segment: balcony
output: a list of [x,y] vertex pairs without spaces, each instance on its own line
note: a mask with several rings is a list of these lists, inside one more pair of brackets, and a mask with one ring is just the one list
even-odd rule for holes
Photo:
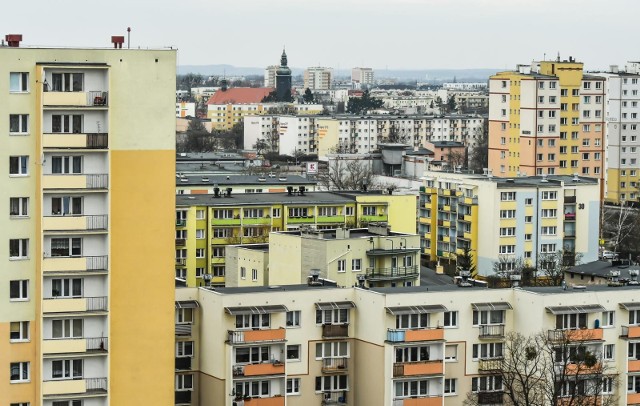
[[108,106],[108,92],[106,91],[69,92],[58,92],[48,91],[43,93],[43,105],[47,108],[57,108],[62,107],[66,108],[79,107],[89,107],[104,108]]
[[186,246],[186,239],[182,238],[176,238],[175,241],[175,246],[178,247],[182,247]]
[[191,403],[192,393],[192,391],[176,391],[175,394],[175,403],[176,405],[189,404]]
[[342,338],[349,337],[348,331],[349,327],[349,324],[323,324],[322,327],[322,338]]
[[249,399],[236,401],[234,402],[239,406],[285,406],[285,396],[277,395],[272,397],[257,397]]
[[106,354],[108,351],[108,337],[99,337],[95,338],[76,338],[54,339],[43,339],[42,350],[43,354],[70,354],[93,353],[102,353]]
[[322,365],[321,369],[322,373],[330,374],[333,373],[346,373],[348,369],[348,358],[344,357],[339,358],[322,358]]
[[403,342],[435,341],[444,340],[444,329],[440,328],[425,328],[423,329],[404,330],[400,329],[388,329],[387,334],[387,341],[392,343]]
[[175,360],[175,369],[178,370],[184,371],[185,370],[191,370],[192,368],[192,357],[176,357]]
[[576,213],[565,213],[564,216],[565,221],[575,221],[576,217]]
[[307,216],[293,217],[288,217],[287,219],[287,223],[290,224],[304,224],[308,223],[312,224],[315,223],[315,217],[311,215]]
[[184,337],[191,336],[192,332],[192,324],[190,323],[181,323],[179,324],[175,324],[175,335],[178,336]]
[[271,223],[271,218],[269,217],[264,217],[260,218],[243,218],[242,223],[245,225],[270,225]]
[[360,218],[361,222],[365,223],[378,222],[387,222],[388,220],[388,216],[384,214],[380,214],[382,215],[361,215]]
[[108,268],[108,256],[102,256],[69,257],[45,257],[43,260],[43,272],[46,273],[82,272],[106,272]]
[[186,225],[186,219],[177,219],[176,222],[176,227],[185,227]]
[[233,377],[249,377],[258,376],[279,375],[283,375],[285,372],[285,367],[284,363],[280,362],[267,362],[263,363],[242,365],[235,365],[233,368]]
[[495,373],[502,370],[503,357],[496,357],[494,358],[483,358],[479,359],[478,366],[478,371],[481,373]]
[[640,393],[628,393],[627,396],[627,405],[640,405]]
[[43,217],[42,227],[45,232],[72,231],[106,231],[108,227],[108,215],[82,215],[78,216],[70,215],[65,215],[63,216],[47,216]]
[[640,338],[640,326],[622,326],[621,337],[626,338]]
[[505,325],[479,325],[479,338],[503,338],[505,334]]
[[42,384],[42,393],[45,399],[53,398],[57,398],[61,396],[78,395],[85,395],[89,396],[102,395],[107,393],[107,378],[84,378],[86,379],[62,380],[54,380],[44,381]]
[[442,406],[443,402],[443,397],[439,395],[437,396],[430,396],[410,398],[394,399],[392,405],[395,406]]
[[42,181],[42,188],[45,190],[52,189],[50,190],[69,189],[73,190],[82,189],[88,189],[92,190],[101,189],[107,190],[108,186],[108,174],[44,174]]
[[628,372],[631,373],[636,373],[640,372],[640,360],[629,360],[628,363]]
[[347,406],[347,391],[340,391],[338,392],[322,392],[322,400],[321,405],[330,405]]
[[588,329],[584,329],[566,330],[548,330],[548,336],[549,340],[554,341],[603,341],[603,331],[601,328],[593,329]]
[[504,400],[504,396],[502,391],[481,391],[477,393],[477,403],[480,405],[485,405],[502,404]]
[[178,266],[186,266],[186,258],[176,258],[175,261],[175,265]]
[[43,135],[42,146],[46,149],[108,149],[108,133],[69,134],[65,133],[47,133]]
[[419,277],[420,272],[419,268],[416,264],[415,266],[406,267],[384,268],[367,268],[365,276],[367,280],[372,281],[388,281],[392,280],[415,279]]
[[428,361],[409,362],[399,363],[394,363],[393,368],[393,376],[396,377],[412,376],[433,375],[439,375],[443,374],[443,360],[430,360]]
[[344,223],[346,217],[342,216],[334,215],[336,216],[318,216],[317,219],[317,223],[324,223],[322,224],[329,223],[329,224],[336,223]]
[[255,342],[283,342],[286,338],[286,330],[282,327],[277,329],[253,330],[242,330],[228,331],[228,342],[231,344],[243,344]]
[[44,313],[81,313],[106,312],[108,309],[108,304],[107,297],[81,297],[79,298],[44,298],[42,309]]

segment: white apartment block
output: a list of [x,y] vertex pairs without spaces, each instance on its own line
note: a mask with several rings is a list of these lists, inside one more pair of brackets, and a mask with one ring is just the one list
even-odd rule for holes
[[264,72],[264,87],[267,88],[275,88],[276,86],[276,70],[280,67],[277,65],[271,65],[266,68]]
[[365,68],[357,67],[352,69],[351,77],[351,81],[357,83],[364,85],[370,85],[374,83],[374,72],[372,68]]
[[[578,372],[568,355],[553,357],[552,364],[566,369],[568,378],[582,388],[586,385],[604,385],[593,405],[604,398],[616,405],[640,405],[640,309],[637,286],[591,286],[581,289],[550,287],[491,289],[450,285],[403,288],[341,288],[319,285],[291,285],[250,288],[184,288],[176,290],[176,376],[193,384],[188,388],[177,388],[176,399],[188,399],[185,405],[238,405],[301,406],[305,405],[404,406],[460,406],[469,398],[482,405],[509,404],[500,376],[501,360],[509,355],[505,336],[515,331],[527,337],[543,333],[550,349],[587,352],[609,372],[603,378]],[[565,404],[571,399],[569,390],[560,390],[553,404]]]
[[316,153],[317,144],[314,117],[306,116],[248,116],[244,118],[244,145],[249,148],[253,148],[258,139],[267,140],[272,140],[275,149],[279,154],[286,155],[293,155],[297,152],[308,154],[312,154]]
[[332,84],[332,69],[325,67],[308,67],[304,72],[304,87],[313,90],[327,90],[331,88]]
[[487,90],[488,86],[488,82],[456,82],[454,83],[443,83],[442,88],[449,90],[463,90],[467,91],[469,90],[482,91]]

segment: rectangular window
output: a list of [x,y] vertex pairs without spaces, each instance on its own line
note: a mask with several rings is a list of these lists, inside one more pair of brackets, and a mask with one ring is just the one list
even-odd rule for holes
[[254,282],[258,280],[258,273],[257,269],[252,269],[252,281],[254,281]]
[[200,220],[205,219],[205,210],[196,210],[196,220]]
[[368,216],[376,216],[376,207],[374,206],[363,206],[363,215]]
[[28,175],[28,166],[29,156],[9,156],[10,162],[9,174],[17,176],[24,176]]
[[194,342],[192,341],[182,341],[180,342],[176,342],[176,357],[193,357],[193,352]]
[[10,82],[9,91],[12,93],[29,92],[29,72],[10,72]]
[[201,278],[206,272],[204,267],[196,267],[195,270],[195,274],[196,278]]
[[331,324],[337,324],[335,325],[345,324],[349,323],[349,309],[334,309],[332,310],[316,310],[316,324],[324,324],[322,325]]
[[29,198],[27,197],[14,197],[10,199],[10,216],[15,217],[23,217],[28,216]]
[[175,390],[178,391],[192,391],[193,389],[193,375],[189,374],[185,374],[183,375],[176,375],[176,379]]
[[445,352],[444,357],[445,361],[452,362],[457,360],[457,344],[449,344],[445,345]]
[[53,73],[52,78],[51,91],[56,92],[83,92],[84,73]]
[[79,114],[65,114],[67,115],[53,114],[51,121],[51,133],[66,133],[81,134],[83,131],[83,115]]
[[325,358],[345,358],[349,357],[349,343],[346,341],[334,341],[332,342],[320,342],[316,343],[316,351],[315,358],[319,360]]
[[241,279],[246,279],[246,269],[245,267],[241,267],[240,270],[240,275]]
[[82,256],[82,238],[78,237],[72,238],[51,238],[51,257],[67,257]]
[[295,345],[287,345],[286,347],[286,351],[287,361],[300,361],[301,346],[298,344]]
[[420,313],[422,314],[398,315],[396,317],[396,329],[420,329],[429,327],[429,313]]
[[192,324],[193,322],[193,309],[189,308],[183,308],[179,309],[176,309],[176,323],[181,324]]
[[615,355],[615,344],[604,344],[603,349],[603,358],[606,360],[613,360]]
[[10,283],[10,301],[25,301],[29,299],[29,280],[11,280]]
[[352,206],[349,206],[345,207],[345,215],[348,216],[353,216],[354,214],[354,207]]
[[24,259],[28,258],[29,239],[9,239],[9,255],[10,259]]
[[453,378],[445,378],[444,381],[444,395],[447,396],[455,395],[456,393],[456,389],[457,379]]
[[14,363],[10,363],[10,383],[30,382],[30,362],[16,362]]
[[79,215],[83,214],[83,198],[80,196],[64,196],[60,197],[51,197],[51,215],[55,216],[66,215]]
[[500,218],[502,219],[515,218],[515,216],[516,210],[500,210]]
[[203,229],[196,229],[196,239],[205,239],[205,230]]
[[244,209],[244,218],[260,218],[264,217],[264,210],[262,209]]
[[480,325],[499,324],[504,324],[504,310],[484,310],[482,311],[473,311],[473,325],[476,326]]
[[82,174],[82,166],[83,156],[54,156],[51,158],[52,172],[54,174]]
[[360,259],[352,259],[352,271],[361,271],[361,266],[362,260]]
[[444,321],[443,326],[446,328],[451,328],[458,327],[458,312],[456,311],[446,311],[448,312],[444,312]]
[[19,342],[28,341],[30,337],[29,332],[30,321],[20,321],[18,322],[10,322],[10,342]]
[[289,327],[300,327],[301,311],[287,311],[286,314],[286,326]]
[[57,278],[51,280],[51,297],[56,298],[66,298],[81,297],[83,290],[83,280],[80,278],[63,278],[61,279]]
[[51,364],[52,372],[52,379],[81,379],[83,376],[83,359],[66,359],[64,360],[53,360]]
[[342,259],[344,260],[338,260],[337,263],[337,268],[338,272],[345,272],[346,270],[346,260]]
[[512,201],[516,199],[516,192],[501,192],[501,201]]
[[300,395],[300,378],[288,378],[286,381],[286,394],[289,395]]
[[471,391],[475,393],[482,391],[482,392],[489,391],[502,391],[502,376],[497,375],[493,376],[472,377],[472,386]]
[[195,257],[198,258],[205,258],[205,249],[203,248],[197,248],[195,253],[196,253]]
[[273,208],[272,211],[272,217],[275,218],[280,218],[281,216],[281,209],[279,208]]
[[615,321],[615,311],[606,311],[602,313],[602,327],[614,327]]
[[573,313],[571,314],[562,314],[556,316],[556,329],[578,329],[587,327],[587,313]]
[[556,244],[541,244],[540,252],[545,253],[554,253],[556,250]]
[[28,134],[29,130],[29,115],[25,114],[10,114],[9,119],[9,134],[12,135]]
[[52,338],[56,339],[67,338],[79,338],[83,337],[83,319],[59,319],[57,320],[52,320]]
[[233,214],[233,210],[231,209],[216,209],[213,214],[215,219],[231,219],[234,217]]
[[348,375],[335,375],[333,376],[320,376],[316,378],[315,388],[316,392],[323,392],[344,391],[348,390]]

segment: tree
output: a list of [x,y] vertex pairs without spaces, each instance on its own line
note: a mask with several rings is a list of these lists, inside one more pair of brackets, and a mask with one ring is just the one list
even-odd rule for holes
[[372,98],[368,90],[364,90],[362,97],[350,97],[347,104],[347,112],[353,114],[362,114],[369,110],[377,109],[383,106],[383,100],[379,99]]
[[456,101],[454,96],[449,96],[447,100],[446,107],[446,109],[448,113],[452,113],[456,111],[457,106]]
[[469,168],[475,172],[482,173],[484,168],[488,168],[488,121],[484,120],[482,128],[477,130],[475,135],[478,141],[475,147],[471,151],[469,155]]
[[438,96],[439,97],[436,97],[435,103],[438,109],[440,115],[444,114],[444,104],[442,98]]
[[457,150],[449,150],[449,153],[446,155],[446,159],[449,164],[454,168],[459,167],[466,167],[466,156],[465,152]]
[[505,279],[509,279],[511,275],[521,275],[523,270],[526,265],[522,257],[512,257],[504,255],[498,256],[498,261],[493,263],[493,269],[494,273],[497,277]]
[[263,139],[258,139],[254,145],[252,146],[256,151],[257,155],[261,155],[269,148],[269,144]]
[[635,249],[638,250],[637,244],[630,244],[630,241],[637,240],[638,237],[637,228],[640,221],[640,216],[637,209],[623,204],[619,206],[610,206],[604,207],[603,214],[603,236],[608,242],[610,249],[615,252],[619,252],[621,247],[627,247],[633,250],[634,246],[628,247],[630,245],[636,245]]
[[202,123],[196,119],[189,120],[189,122],[185,137],[183,141],[177,143],[176,148],[178,152],[191,152],[202,153],[215,151],[218,145],[217,139],[210,133],[206,129]]
[[230,130],[214,130],[213,134],[216,138],[223,149],[227,150],[238,149],[242,149],[244,146],[244,122],[240,121],[233,126]]
[[282,99],[279,99],[276,90],[273,90],[266,96],[260,101],[264,103],[271,102],[293,102],[293,98],[291,94],[290,93],[286,93],[284,94]]
[[314,102],[315,98],[314,94],[312,92],[309,88],[306,88],[306,89],[303,96],[303,101],[306,103],[310,104]]
[[471,252],[471,247],[465,246],[462,253],[456,256],[456,267],[458,272],[463,271],[469,271],[471,276],[475,277],[477,270]]
[[580,264],[583,255],[572,251],[558,250],[559,251],[548,253],[540,253],[538,257],[537,264],[539,282],[542,284],[552,286],[560,286],[564,278],[565,272],[571,268]]
[[588,344],[595,338],[589,330],[549,330],[526,336],[518,332],[507,333],[503,344],[495,348],[491,358],[484,358],[479,354],[479,369],[491,376],[494,383],[501,388],[502,392],[469,393],[464,403],[468,405],[487,404],[485,395],[493,395],[498,403],[516,406],[560,405],[583,406],[591,405],[606,406],[617,404],[618,398],[603,391],[604,386],[611,387],[617,386],[617,372],[606,363],[600,350],[601,345]]
[[353,159],[347,160],[337,159],[330,162],[326,169],[320,170],[317,177],[320,185],[327,190],[361,190],[364,186],[370,189],[374,189],[374,175],[371,168],[371,161],[360,159]]

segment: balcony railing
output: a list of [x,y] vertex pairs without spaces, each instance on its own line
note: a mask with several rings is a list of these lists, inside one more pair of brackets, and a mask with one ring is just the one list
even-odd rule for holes
[[185,266],[186,264],[186,258],[176,258],[175,260],[175,264],[178,266]]
[[181,404],[190,404],[191,402],[192,395],[192,391],[176,391],[175,394],[175,403],[176,405]]
[[108,106],[108,91],[87,91],[87,106]]
[[576,213],[565,213],[564,215],[564,219],[567,220],[574,221],[576,217]]
[[551,341],[601,341],[603,338],[603,331],[601,328],[589,329],[584,328],[580,329],[552,330],[548,330],[548,339]]
[[251,330],[232,330],[228,331],[228,341],[232,344],[241,344],[253,342],[278,342],[286,340],[286,331],[283,327],[277,329]]
[[348,337],[348,333],[349,325],[347,324],[323,324],[322,327],[322,338],[333,338]]
[[108,133],[45,133],[43,136],[43,148],[66,149],[104,149],[108,148]]
[[424,361],[393,363],[393,376],[396,377],[411,376],[434,375],[443,374],[443,360],[428,360]]
[[87,304],[87,311],[104,311],[108,310],[108,297],[88,297],[86,298]]
[[178,324],[175,324],[175,335],[178,336],[191,336],[192,332],[192,324],[188,323],[182,323]]
[[499,325],[479,325],[479,338],[495,338],[504,337],[505,333],[505,326],[501,324]]
[[420,272],[419,268],[416,264],[415,266],[403,267],[379,268],[367,268],[366,273],[366,279],[373,281],[393,280],[402,279],[414,279],[418,277]]
[[344,357],[339,358],[322,358],[322,367],[321,369],[323,373],[339,373],[346,372],[348,368],[348,358]]
[[104,255],[105,256],[90,256],[86,257],[86,267],[88,271],[103,270],[108,270],[108,256]]
[[321,405],[347,405],[347,391],[340,391],[338,392],[322,392],[322,400]]
[[387,341],[392,342],[406,342],[429,341],[436,341],[444,339],[444,329],[440,328],[430,328],[426,327],[421,329],[388,329],[387,334]]
[[71,354],[88,353],[108,353],[108,337],[92,337],[90,338],[46,338],[43,340],[42,351],[47,354],[63,354],[67,353]]
[[179,227],[185,227],[186,225],[186,220],[184,219],[177,219],[176,222],[176,226]]
[[186,245],[186,239],[182,238],[176,238],[175,242],[175,246],[181,247]]
[[622,326],[621,333],[621,337],[626,338],[640,338],[640,326]]
[[108,174],[86,174],[86,189],[104,189],[108,188]]
[[503,391],[482,391],[477,393],[477,402],[479,405],[483,405],[502,404],[504,400]]
[[271,362],[266,362],[253,364],[239,365],[233,365],[233,376],[236,377],[267,376],[268,375],[283,375],[285,372],[285,366],[283,362],[275,361]]
[[502,370],[502,365],[503,357],[495,357],[493,358],[482,358],[479,360],[478,367],[479,372],[484,373],[490,373]]
[[108,311],[108,306],[107,297],[71,297],[50,296],[44,297],[43,312],[48,313],[66,313],[89,312]]
[[178,370],[190,370],[192,369],[191,364],[192,366],[192,358],[190,357],[176,357],[175,360],[175,369]]

